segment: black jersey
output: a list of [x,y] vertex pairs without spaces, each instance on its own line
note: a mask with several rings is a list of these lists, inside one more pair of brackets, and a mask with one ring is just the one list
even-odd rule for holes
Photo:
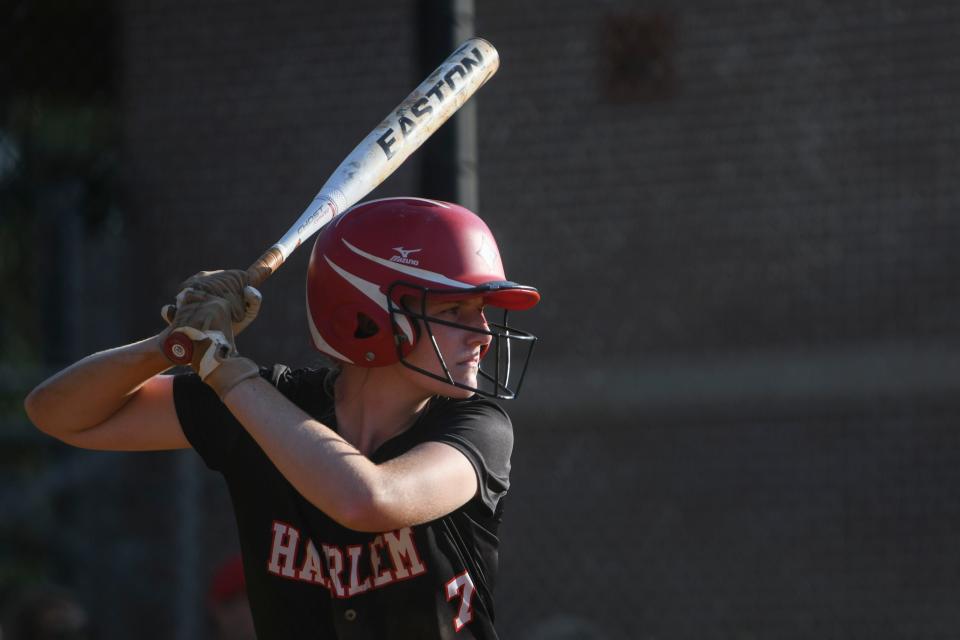
[[[422,640],[448,638],[495,639],[493,593],[498,564],[498,527],[507,490],[513,439],[511,421],[497,404],[478,397],[460,401],[435,396],[413,426],[380,446],[369,458],[376,463],[387,461],[426,441],[445,442],[461,451],[477,470],[479,494],[458,510],[426,524],[380,533],[357,532],[337,524],[298,493],[210,389],[194,373],[175,378],[174,396],[178,418],[190,443],[210,468],[222,473],[228,485],[238,527],[248,593],[259,639],[317,639]],[[324,383],[329,371],[321,369],[290,370],[280,366],[260,372],[294,403],[327,426],[337,429],[333,401]]]

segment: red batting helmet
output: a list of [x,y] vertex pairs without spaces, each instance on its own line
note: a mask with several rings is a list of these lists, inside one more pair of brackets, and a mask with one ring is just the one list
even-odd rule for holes
[[[407,363],[404,359],[420,338],[419,319],[430,333],[430,323],[438,320],[425,317],[426,295],[461,297],[483,295],[485,304],[505,310],[529,309],[541,299],[536,289],[507,281],[495,239],[486,224],[470,210],[452,203],[416,198],[388,198],[359,204],[337,218],[320,232],[312,250],[307,279],[307,316],[315,348],[337,360],[358,366],[377,367],[399,362],[422,373],[457,386],[450,375],[439,377]],[[506,325],[506,316],[502,324],[489,323],[490,331],[479,331],[494,337],[492,348],[498,355],[491,374],[481,371],[482,376],[493,384],[493,391],[469,388],[484,395],[506,398],[516,395],[509,387],[511,341],[528,342],[527,360],[536,337]],[[401,298],[414,294],[421,303],[421,311],[404,307]],[[443,356],[433,344],[445,372]],[[517,391],[527,364],[524,360]],[[477,331],[464,325],[455,325],[465,330]]]

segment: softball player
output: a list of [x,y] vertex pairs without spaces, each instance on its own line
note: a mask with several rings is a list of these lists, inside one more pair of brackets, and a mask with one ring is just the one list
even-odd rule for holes
[[[280,365],[265,369],[237,353],[234,337],[254,319],[261,299],[240,271],[204,272],[190,279],[177,297],[177,312],[169,328],[151,339],[89,356],[41,384],[26,399],[28,414],[40,429],[80,448],[152,450],[193,447],[228,483],[239,530],[247,588],[259,638],[365,638],[370,639],[495,638],[493,594],[498,566],[498,529],[508,488],[513,435],[510,419],[491,398],[511,399],[520,386],[534,337],[507,325],[488,322],[487,309],[524,310],[540,301],[536,289],[507,281],[494,237],[480,218],[456,204],[411,198],[394,198],[360,204],[323,229],[313,248],[307,278],[307,315],[313,344],[336,363],[332,368],[291,370]],[[192,374],[160,375],[169,365],[158,347],[171,331],[183,331],[196,341]],[[526,353],[522,363],[509,363],[518,350]]]

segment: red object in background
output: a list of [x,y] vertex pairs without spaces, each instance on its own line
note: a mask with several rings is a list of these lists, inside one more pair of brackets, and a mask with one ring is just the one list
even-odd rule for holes
[[211,581],[208,593],[208,600],[211,607],[215,607],[240,595],[246,595],[246,587],[241,557],[237,555],[227,560],[218,568]]

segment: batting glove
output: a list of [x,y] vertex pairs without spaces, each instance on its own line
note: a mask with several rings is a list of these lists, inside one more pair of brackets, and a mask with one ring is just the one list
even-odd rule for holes
[[177,295],[177,305],[165,305],[161,311],[161,315],[168,324],[172,324],[178,308],[182,304],[183,296],[192,291],[206,293],[226,300],[229,305],[233,336],[239,335],[256,317],[261,307],[262,297],[257,289],[249,285],[246,271],[235,270],[202,271],[187,279],[181,286],[181,292]]
[[167,330],[161,334],[159,341],[160,346],[172,331],[181,332],[193,341],[194,345],[191,367],[222,399],[228,391],[244,380],[259,375],[259,368],[252,360],[239,356],[235,344],[234,326],[250,324],[233,321],[239,314],[237,308],[239,304],[235,296],[233,301],[191,288],[186,288],[177,295],[176,312]]

